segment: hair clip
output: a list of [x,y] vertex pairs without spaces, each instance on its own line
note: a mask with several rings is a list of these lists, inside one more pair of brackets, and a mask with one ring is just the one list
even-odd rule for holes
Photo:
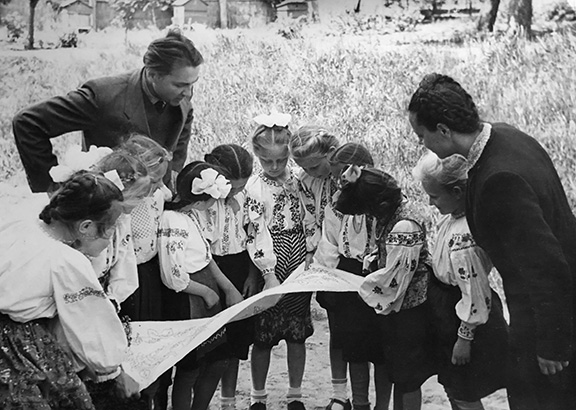
[[360,176],[363,168],[357,165],[351,164],[344,171],[341,176],[341,178],[342,182],[347,184],[356,182]]
[[103,174],[105,178],[111,181],[115,185],[122,191],[126,188],[125,187],[117,171],[118,170],[110,170],[112,171],[108,171]]
[[191,191],[193,195],[198,195],[206,193],[215,199],[226,198],[231,189],[230,182],[222,175],[212,168],[208,168],[200,171],[200,177],[196,177],[192,182],[192,186]]
[[282,127],[286,127],[291,120],[292,116],[289,114],[285,114],[276,112],[272,112],[272,113],[268,115],[264,114],[260,114],[253,119],[257,124],[265,126],[270,128],[276,126]]
[[65,154],[60,164],[53,167],[48,171],[54,182],[60,183],[65,181],[71,177],[76,172],[82,170],[87,170],[106,156],[114,151],[108,147],[102,147],[90,146],[90,150],[86,152],[82,151],[80,146],[73,146]]

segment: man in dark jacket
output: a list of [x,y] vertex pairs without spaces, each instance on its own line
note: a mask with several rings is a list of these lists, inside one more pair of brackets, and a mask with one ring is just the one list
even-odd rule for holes
[[576,384],[574,331],[576,323],[576,219],[571,210],[559,177],[549,156],[536,140],[508,124],[500,123],[489,124],[480,121],[476,107],[470,95],[452,78],[435,73],[425,77],[412,97],[408,108],[411,126],[423,144],[443,159],[456,155],[464,156],[469,163],[466,214],[472,234],[479,245],[486,250],[503,279],[503,284],[510,313],[510,346],[509,375],[507,389],[511,409],[566,409],[575,407]]
[[[80,87],[64,96],[58,96],[21,110],[13,119],[13,132],[32,192],[42,192],[48,190],[53,181],[48,172],[57,162],[50,139],[72,131],[83,131],[83,145],[87,149],[90,145],[115,147],[132,133],[143,134],[155,140],[173,154],[171,171],[180,171],[186,159],[193,115],[190,99],[193,92],[193,85],[198,79],[203,57],[188,38],[176,31],[170,31],[165,37],[155,40],[149,45],[144,57],[144,68],[124,74],[90,80]],[[169,182],[170,168],[164,181]]]

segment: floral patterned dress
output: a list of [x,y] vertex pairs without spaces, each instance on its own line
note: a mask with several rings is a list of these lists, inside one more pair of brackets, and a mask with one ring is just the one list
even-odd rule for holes
[[[507,345],[507,325],[502,314],[502,304],[497,294],[490,288],[488,276],[493,266],[488,256],[474,241],[464,216],[458,218],[448,215],[439,220],[437,239],[432,253],[434,273],[429,291],[429,300],[431,305],[439,340],[439,366],[438,381],[444,385],[449,397],[465,401],[476,401],[505,386],[505,368]],[[458,337],[472,341],[471,362],[465,365],[453,365],[451,361],[454,344]]]
[[[305,260],[306,242],[303,227],[303,211],[299,196],[297,174],[294,169],[290,169],[288,178],[283,183],[269,179],[261,172],[251,177],[246,187],[248,215],[249,222],[248,227],[247,248],[253,262],[263,274],[275,274],[281,283]],[[313,332],[310,309],[311,293],[287,294],[274,306],[255,317],[255,344],[266,346],[274,346],[281,340],[296,343],[303,343]]]
[[376,230],[377,252],[365,259],[365,268],[371,272],[364,280],[359,292],[363,300],[379,314],[380,339],[384,357],[384,364],[390,379],[400,391],[408,392],[418,389],[425,380],[436,372],[434,345],[435,341],[433,331],[430,325],[430,311],[426,302],[429,276],[430,256],[427,249],[426,234],[420,213],[411,202],[404,200],[391,217],[378,220]]

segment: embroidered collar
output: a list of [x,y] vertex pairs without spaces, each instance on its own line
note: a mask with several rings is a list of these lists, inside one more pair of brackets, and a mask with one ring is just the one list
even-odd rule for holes
[[143,72],[141,84],[142,84],[142,89],[144,93],[151,103],[154,105],[158,102],[161,101],[158,97],[154,95],[149,85],[149,75],[147,69],[144,69]]
[[479,133],[471,147],[467,157],[468,165],[468,170],[472,169],[475,165],[483,152],[490,137],[491,133],[491,124],[484,122],[482,131]]

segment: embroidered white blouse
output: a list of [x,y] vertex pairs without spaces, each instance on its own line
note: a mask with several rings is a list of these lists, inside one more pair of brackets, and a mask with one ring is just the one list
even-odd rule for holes
[[212,207],[203,212],[197,212],[205,236],[211,244],[211,253],[218,256],[237,254],[246,250],[246,226],[248,222],[246,203],[246,193],[244,189],[232,198],[217,200]]
[[449,214],[440,219],[438,226],[438,233],[432,255],[434,274],[443,283],[459,287],[463,298],[456,304],[456,314],[462,322],[459,331],[459,335],[465,338],[472,338],[474,328],[487,322],[491,306],[491,289],[489,283],[489,274],[493,266],[486,252],[476,245],[465,217],[455,218]]
[[112,237],[109,245],[98,257],[92,258],[92,265],[106,292],[109,297],[120,303],[126,300],[138,287],[138,276],[132,236],[131,219],[130,215],[122,214],[118,219],[115,231]]
[[307,252],[315,252],[322,236],[322,228],[325,215],[325,209],[332,206],[332,200],[334,195],[338,189],[336,183],[331,176],[320,178],[312,177],[303,170],[300,170],[298,174],[299,184],[299,192],[304,210],[304,226],[306,241]]
[[[388,314],[392,312],[398,312],[401,308],[409,285],[418,267],[421,251],[424,245],[425,235],[418,224],[410,220],[403,219],[396,223],[385,239],[386,253],[386,262],[385,267],[377,270],[366,276],[360,288],[359,293],[363,300],[370,306],[374,308],[378,314]],[[372,255],[364,259],[366,264]]]
[[88,258],[80,252],[65,244],[50,237],[41,226],[45,223],[37,220],[11,222],[0,227],[0,312],[7,315],[14,321],[25,322],[42,318],[57,318],[69,347],[79,360],[99,375],[104,376],[103,380],[114,377],[119,373],[119,366],[123,360],[127,349],[127,341],[123,326],[117,315],[114,307],[102,288]]
[[254,264],[263,274],[273,273],[276,265],[277,259],[273,249],[272,235],[285,231],[303,231],[303,211],[299,196],[297,169],[290,168],[288,177],[284,183],[271,180],[260,173],[251,177],[248,182],[246,188],[247,213],[249,222],[247,233],[247,249]]
[[375,238],[375,229],[376,221],[371,217],[364,215],[343,215],[331,206],[326,206],[324,221],[322,227],[322,235],[316,251],[314,255],[315,262],[330,268],[336,268],[339,262],[340,256],[351,259],[355,259],[362,262],[364,258],[376,249]]
[[177,292],[183,291],[190,283],[190,275],[201,270],[209,264],[211,260],[210,244],[203,235],[197,213],[193,211],[184,212],[176,211],[165,211],[161,218],[158,242],[158,252],[161,270],[161,277],[165,286]]
[[132,221],[132,233],[137,263],[142,264],[152,259],[157,253],[157,240],[160,218],[164,209],[164,203],[172,198],[172,194],[166,186],[163,185],[155,191],[152,196],[144,198],[137,207],[133,209],[131,213]]

